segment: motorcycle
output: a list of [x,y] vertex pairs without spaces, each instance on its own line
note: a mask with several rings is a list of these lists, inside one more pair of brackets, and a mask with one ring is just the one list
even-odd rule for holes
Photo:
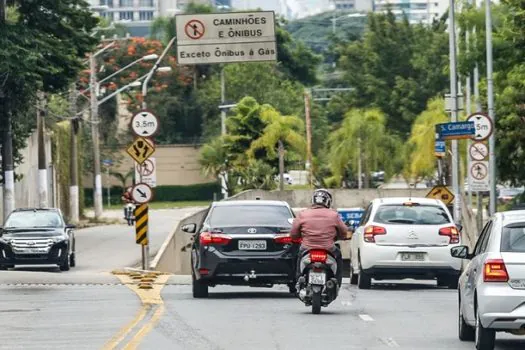
[[[307,306],[311,306],[313,315],[321,313],[321,307],[326,307],[336,299],[338,295],[340,286],[338,286],[337,277],[337,263],[336,259],[331,252],[323,249],[312,249],[304,252],[301,258],[299,266],[301,273],[296,284],[296,289],[300,300]],[[340,248],[337,242],[336,247]],[[353,232],[350,228],[349,232]]]
[[124,207],[124,218],[127,222],[128,226],[132,226],[134,224],[135,220],[134,213],[135,207],[136,206],[131,203],[127,203]]

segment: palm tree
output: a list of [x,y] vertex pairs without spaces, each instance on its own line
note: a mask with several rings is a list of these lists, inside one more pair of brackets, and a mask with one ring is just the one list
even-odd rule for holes
[[303,120],[295,116],[283,116],[275,109],[269,105],[263,105],[260,118],[266,125],[260,137],[252,142],[250,147],[247,152],[248,156],[253,158],[257,149],[265,149],[269,157],[276,157],[276,145],[278,150],[279,164],[280,191],[284,191],[284,167],[285,145],[291,149],[303,155],[305,154],[306,142],[303,133],[304,125]]
[[361,175],[364,171],[364,185],[366,189],[369,185],[368,176],[369,172],[380,167],[389,167],[391,162],[393,161],[392,152],[396,145],[395,139],[386,132],[386,119],[383,113],[377,109],[351,109],[346,115],[339,129],[332,132],[328,139],[330,168],[337,182],[341,183],[346,169],[350,165],[358,175],[359,188],[361,188]]
[[[200,152],[199,162],[202,170],[205,176],[213,177],[218,180],[222,177],[227,175],[229,171],[229,166],[228,151],[223,138],[219,137],[214,139],[209,143],[203,146]],[[224,190],[226,190],[229,194],[232,187],[226,180]]]

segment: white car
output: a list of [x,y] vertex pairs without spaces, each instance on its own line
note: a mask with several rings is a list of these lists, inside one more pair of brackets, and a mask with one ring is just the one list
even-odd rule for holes
[[456,289],[462,265],[461,260],[452,258],[450,254],[450,248],[461,244],[460,232],[462,228],[455,224],[450,213],[447,208],[441,201],[427,198],[380,198],[372,201],[363,215],[358,227],[355,231],[351,240],[350,263],[350,279],[352,284],[357,284],[360,289],[370,289],[372,280],[413,278],[418,279],[426,279],[437,278],[438,285]]
[[459,338],[464,341],[475,340],[477,350],[493,350],[495,345],[495,332],[504,331],[517,335],[525,335],[525,210],[496,213],[487,223],[480,234],[473,252],[470,253],[467,246],[462,246],[451,249],[451,256],[470,260],[459,280]]

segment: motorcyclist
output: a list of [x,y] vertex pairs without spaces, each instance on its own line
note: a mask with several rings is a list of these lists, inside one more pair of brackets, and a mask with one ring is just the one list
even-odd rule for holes
[[292,238],[297,238],[302,237],[302,243],[299,252],[297,266],[297,277],[301,276],[300,265],[301,258],[306,251],[313,249],[323,249],[329,251],[333,255],[337,262],[337,271],[336,278],[340,287],[342,283],[343,269],[343,260],[341,252],[335,244],[336,239],[348,239],[348,229],[335,210],[331,209],[332,201],[332,196],[327,189],[316,189],[312,195],[312,207],[299,213],[292,225],[291,234]]

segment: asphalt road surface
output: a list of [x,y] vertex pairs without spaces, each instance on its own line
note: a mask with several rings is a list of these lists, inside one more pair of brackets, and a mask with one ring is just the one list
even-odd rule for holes
[[[277,286],[271,289],[221,286],[210,289],[209,299],[192,299],[189,276],[160,276],[151,291],[138,289],[128,276],[113,276],[108,271],[138,263],[139,251],[134,243],[131,227],[117,225],[78,231],[79,267],[67,272],[46,268],[26,268],[0,272],[0,329],[2,333],[0,349],[152,349],[187,350],[210,349],[392,349],[424,349],[447,350],[474,349],[473,343],[459,341],[457,337],[457,291],[439,288],[432,282],[403,281],[397,282],[382,281],[367,291],[345,284],[337,300],[318,315],[312,315],[311,310],[289,295],[286,286]],[[188,212],[152,213],[152,224],[157,232],[152,237],[152,243],[158,247],[163,241],[154,241],[173,229],[172,225]],[[525,350],[525,338],[499,333],[496,342],[498,350]]]

